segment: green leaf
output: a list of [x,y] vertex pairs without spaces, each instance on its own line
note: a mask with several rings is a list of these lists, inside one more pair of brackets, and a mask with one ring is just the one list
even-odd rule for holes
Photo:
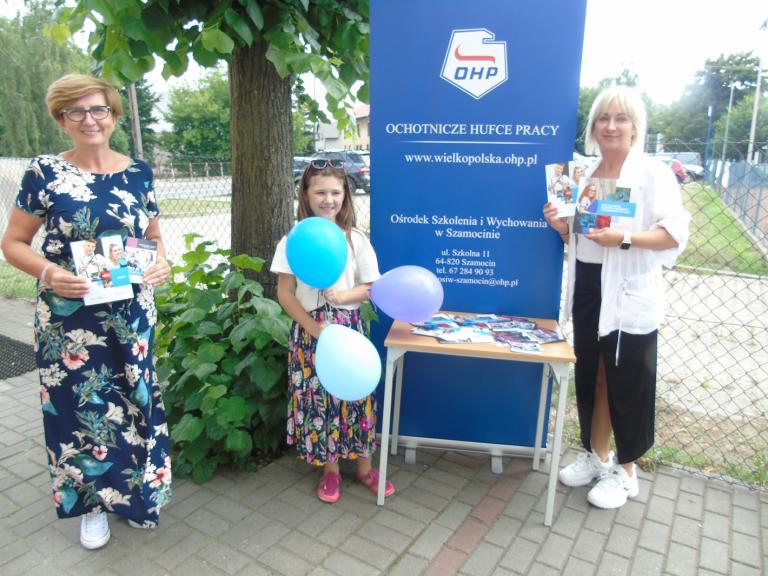
[[230,340],[236,353],[239,352],[247,343],[252,333],[257,327],[257,318],[248,318],[235,327],[230,335]]
[[248,408],[245,399],[240,396],[234,396],[220,400],[217,414],[217,420],[222,426],[231,423],[237,423],[244,422],[248,414]]
[[252,440],[249,434],[239,429],[233,429],[228,433],[226,441],[226,448],[229,450],[241,453],[249,453],[253,446]]
[[251,20],[254,24],[258,30],[263,30],[264,26],[264,17],[260,8],[256,0],[247,0],[246,7],[246,11]]
[[206,49],[201,42],[195,42],[192,46],[192,56],[200,66],[208,67],[215,66],[219,60],[219,55],[215,52],[211,50],[206,50]]
[[237,364],[234,370],[235,374],[239,376],[242,370],[253,364],[257,359],[256,354],[248,354],[242,361]]
[[208,458],[202,460],[196,464],[192,472],[192,477],[195,482],[199,484],[203,484],[212,478],[213,474],[218,466],[218,458]]
[[177,352],[183,354],[181,358],[181,364],[182,368],[189,370],[199,365],[200,362],[196,355],[190,354],[184,354],[181,350]]
[[216,27],[203,30],[201,40],[204,48],[211,52],[217,52],[223,54],[230,54],[234,48],[234,41],[224,32]]
[[206,394],[208,397],[216,399],[220,398],[227,393],[227,387],[223,385],[216,385],[218,386],[213,386],[209,388]]
[[201,403],[207,392],[207,388],[203,390],[200,390],[192,395],[186,398],[184,402],[184,410],[188,412],[196,410],[200,408]]
[[261,258],[255,257],[245,254],[240,254],[231,258],[232,265],[242,269],[249,269],[258,272],[262,271],[265,260]]
[[224,375],[235,376],[235,368],[238,363],[238,356],[232,356],[224,359],[220,364],[223,373],[222,377],[226,377]]
[[202,400],[199,408],[202,414],[207,417],[214,414],[218,400],[218,398],[212,398],[206,395]]
[[182,455],[193,464],[196,464],[208,455],[208,451],[214,443],[212,439],[201,437],[196,440],[197,441],[185,444],[181,451]]
[[282,382],[285,372],[285,365],[274,362],[267,362],[260,358],[251,368],[250,372],[252,380],[256,383],[259,389],[265,392],[270,391],[278,382]]
[[329,95],[340,101],[346,97],[348,89],[344,83],[337,79],[329,75],[324,75],[321,80]]
[[190,414],[185,414],[178,423],[171,429],[171,437],[175,442],[188,441],[193,441],[201,434],[204,428],[204,424],[201,419]]
[[222,328],[220,324],[211,321],[205,320],[196,325],[196,334],[199,336],[205,336],[210,335],[221,334]]
[[127,16],[122,18],[120,25],[121,25],[124,34],[129,38],[136,40],[140,40],[149,43],[151,43],[150,33],[146,26],[140,19],[131,16]]
[[237,302],[231,302],[226,304],[224,304],[217,312],[215,317],[219,320],[223,320],[229,317],[236,311],[237,307]]
[[289,72],[286,60],[286,53],[274,44],[270,44],[265,55],[268,60],[272,62],[275,67],[278,74],[281,78],[285,78],[288,76]]
[[231,428],[230,426],[223,426],[218,423],[215,418],[207,418],[206,421],[206,433],[207,437],[213,441],[218,441],[224,439]]
[[217,371],[217,365],[212,363],[202,363],[192,369],[192,371],[198,379],[203,380],[209,375]]
[[283,310],[279,303],[267,298],[253,298],[253,305],[255,309],[260,315],[270,317],[277,317],[281,315]]
[[156,373],[157,377],[160,382],[164,382],[168,380],[174,369],[168,364],[166,359],[162,359],[157,362]]
[[253,43],[254,37],[249,25],[241,16],[230,7],[224,12],[224,18],[228,25],[238,34],[245,44],[249,46]]
[[198,308],[190,308],[179,317],[180,321],[189,323],[194,324],[200,321],[206,317],[206,311]]
[[98,13],[102,16],[102,23],[108,26],[114,23],[115,16],[109,3],[107,0],[85,0],[84,3],[87,8]]
[[253,346],[255,350],[261,350],[268,345],[273,341],[272,335],[267,332],[263,331],[255,331],[251,341]]
[[290,328],[290,324],[285,319],[285,317],[281,316],[279,317],[265,317],[260,319],[259,326],[265,331],[270,334],[274,341],[283,346],[287,347]]
[[56,22],[47,29],[48,34],[59,44],[64,44],[71,36],[71,32],[69,28],[66,24],[60,22]]
[[142,76],[142,71],[140,67],[130,55],[122,51],[116,52],[110,57],[105,60],[103,70],[103,75],[108,78],[112,78],[116,84],[121,85],[138,82]]
[[208,342],[200,346],[197,353],[197,357],[204,363],[216,363],[226,354],[226,348],[220,344]]
[[240,287],[245,280],[245,278],[242,273],[238,272],[233,272],[227,276],[222,284],[222,291],[227,292],[227,293]]

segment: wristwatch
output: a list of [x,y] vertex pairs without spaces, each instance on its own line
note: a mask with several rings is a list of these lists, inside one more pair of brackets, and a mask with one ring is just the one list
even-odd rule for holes
[[624,237],[622,242],[620,245],[620,249],[624,250],[628,250],[631,246],[631,231],[625,229],[624,233]]

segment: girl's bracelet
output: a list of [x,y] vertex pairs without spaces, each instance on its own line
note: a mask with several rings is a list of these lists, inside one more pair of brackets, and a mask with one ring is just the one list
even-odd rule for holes
[[39,280],[41,285],[42,284],[48,285],[47,284],[45,277],[48,270],[53,264],[52,262],[48,262],[43,268],[40,274]]

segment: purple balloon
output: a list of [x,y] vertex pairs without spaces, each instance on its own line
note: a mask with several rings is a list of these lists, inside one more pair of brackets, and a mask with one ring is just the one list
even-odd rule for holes
[[410,323],[426,321],[440,309],[443,303],[444,294],[442,285],[436,276],[428,270],[422,267],[410,265],[405,265],[393,269],[386,273],[373,283],[370,292],[372,301],[387,315],[397,320]]

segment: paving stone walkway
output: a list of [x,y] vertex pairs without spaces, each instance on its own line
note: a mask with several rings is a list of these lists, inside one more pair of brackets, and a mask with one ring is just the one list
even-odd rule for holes
[[[399,491],[382,507],[376,506],[373,495],[355,479],[352,468],[343,467],[342,499],[331,506],[313,496],[318,474],[289,454],[255,473],[221,472],[203,487],[186,480],[174,479],[174,501],[164,512],[157,531],[137,531],[115,517],[111,520],[112,540],[99,551],[85,551],[78,542],[79,519],[57,520],[52,503],[44,449],[36,372],[0,381],[0,575],[179,575],[377,575],[559,575],[768,575],[768,494],[662,467],[652,474],[640,472],[641,495],[617,511],[596,510],[586,503],[587,488],[558,488],[553,527],[543,526],[547,474],[530,470],[530,460],[505,458],[503,474],[492,475],[488,457],[441,450],[418,450],[417,464],[405,464],[402,453],[390,459],[390,476]],[[24,302],[0,299],[0,334],[30,343],[33,306]],[[569,449],[563,459],[565,465],[577,455]]]

